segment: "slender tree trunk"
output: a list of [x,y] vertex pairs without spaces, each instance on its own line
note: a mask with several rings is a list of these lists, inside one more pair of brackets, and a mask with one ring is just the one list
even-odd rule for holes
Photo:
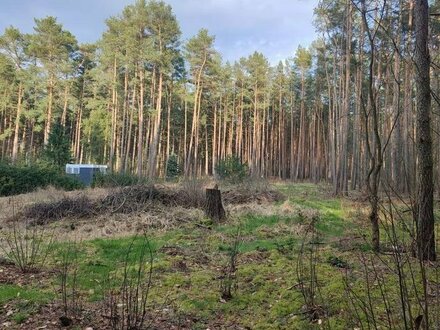
[[53,96],[54,88],[54,78],[50,76],[48,83],[48,99],[47,110],[45,127],[44,132],[44,145],[47,145],[50,132],[51,128],[52,118]]
[[138,130],[137,149],[137,153],[138,157],[137,162],[137,175],[142,178],[143,174],[143,153],[144,131],[144,72],[143,63],[139,63],[139,76],[140,80],[139,82],[140,86],[139,95],[138,123]]
[[[371,32],[367,18],[367,9],[365,4],[365,0],[362,0],[362,17],[365,30],[368,36],[370,51],[368,78],[368,105],[363,104],[365,117],[365,121],[366,143],[370,160],[370,167],[366,179],[366,183],[368,190],[368,194],[370,205],[370,212],[369,216],[372,232],[372,245],[374,251],[380,251],[379,204],[379,197],[378,195],[381,171],[383,163],[383,154],[380,134],[379,131],[379,115],[377,109],[376,93],[374,83],[375,76],[374,73],[376,59],[375,36]],[[373,136],[373,149],[371,151],[370,130]],[[372,127],[370,127],[370,120]]]
[[111,104],[110,108],[112,113],[111,122],[111,130],[110,153],[109,159],[110,167],[110,168],[113,172],[114,168],[114,158],[115,154],[116,136],[117,125],[116,124],[117,120],[116,116],[117,112],[116,105],[116,99],[117,95],[116,88],[116,83],[117,71],[116,73],[117,65],[117,61],[115,56],[113,66],[113,79],[111,91],[112,98],[111,100]]
[[63,110],[61,119],[61,123],[63,127],[63,129],[66,125],[67,118],[68,100],[69,89],[68,82],[66,82],[66,85],[64,89],[64,99]]
[[22,109],[23,89],[23,85],[21,81],[19,84],[18,90],[17,101],[17,109],[15,121],[14,140],[13,139],[12,155],[11,160],[14,164],[17,158],[18,148],[18,138],[19,134],[20,122]]
[[[197,168],[198,138],[198,126],[200,109],[200,105],[202,90],[202,77],[204,68],[207,61],[207,54],[204,54],[204,59],[202,64],[198,71],[195,83],[194,100],[193,116],[191,132],[189,146],[185,166],[185,175],[195,174],[195,169]],[[194,154],[194,157],[191,156]]]
[[168,99],[167,106],[167,136],[166,141],[165,162],[165,170],[164,172],[165,176],[167,175],[168,165],[170,155],[170,151],[171,125],[171,114],[172,104],[173,86],[173,82],[171,81],[170,83]]
[[163,75],[162,71],[159,71],[158,86],[158,91],[156,105],[156,111],[154,119],[153,132],[152,130],[153,137],[152,144],[150,150],[148,165],[148,176],[150,179],[154,178],[156,174],[157,164],[157,160],[158,148],[160,137],[161,118],[162,108],[162,102],[163,80]]
[[433,171],[432,148],[431,125],[431,100],[430,77],[430,58],[428,44],[429,9],[427,0],[415,0],[414,14],[415,34],[415,50],[416,84],[417,92],[416,96],[417,108],[417,146],[418,164],[417,169],[418,185],[417,208],[417,237],[418,255],[421,260],[429,260],[434,261],[436,258],[434,228],[433,199]]
[[214,108],[213,113],[214,111],[213,118],[213,129],[212,148],[212,172],[214,176],[216,175],[215,166],[216,168],[217,160],[217,110],[218,112],[217,101],[214,105]]

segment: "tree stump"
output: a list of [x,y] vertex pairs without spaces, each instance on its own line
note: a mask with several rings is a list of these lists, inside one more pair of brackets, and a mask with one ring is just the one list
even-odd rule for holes
[[221,193],[217,186],[212,189],[206,189],[206,197],[205,214],[211,219],[215,222],[219,222],[225,219],[226,218],[226,214],[222,204],[221,195]]

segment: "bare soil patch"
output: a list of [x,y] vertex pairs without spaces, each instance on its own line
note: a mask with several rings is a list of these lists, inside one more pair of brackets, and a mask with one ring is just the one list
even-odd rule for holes
[[[97,303],[84,305],[78,315],[71,318],[71,325],[63,327],[61,319],[64,315],[61,306],[61,302],[55,302],[40,306],[36,312],[31,314],[22,324],[16,324],[10,321],[6,313],[0,313],[0,325],[1,329],[46,329],[50,330],[69,329],[112,329],[110,320],[102,304]],[[170,308],[162,308],[164,309],[150,310],[146,324],[149,329],[163,330],[192,329],[196,319],[189,315],[183,315]],[[13,310],[13,301],[1,308],[5,309]]]
[[22,273],[20,269],[16,266],[11,263],[4,263],[0,265],[0,284],[8,284],[20,286],[30,285],[34,285],[37,283],[42,283],[53,275],[55,271],[40,270],[36,270],[25,273]]

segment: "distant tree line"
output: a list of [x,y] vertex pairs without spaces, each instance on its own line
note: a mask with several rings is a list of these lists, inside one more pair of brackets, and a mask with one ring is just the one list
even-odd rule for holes
[[[67,137],[74,162],[106,163],[114,172],[126,172],[149,177],[166,176],[168,163],[178,167],[184,175],[213,175],[220,160],[235,157],[247,165],[251,175],[292,180],[328,181],[332,183],[335,194],[344,194],[350,190],[371,188],[378,180],[403,194],[416,192],[416,75],[413,0],[385,1],[320,0],[315,12],[315,24],[320,36],[309,48],[299,47],[293,56],[273,67],[262,53],[256,52],[233,63],[224,63],[214,46],[214,38],[205,28],[186,42],[182,42],[179,24],[170,6],[160,1],[139,0],[106,21],[106,30],[96,44],[78,44],[77,39],[52,17],[36,19],[33,34],[24,34],[14,27],[7,28],[0,39],[0,157],[15,162],[32,162],[44,155],[53,127],[61,126]],[[440,24],[437,16],[431,16],[429,37],[432,105],[432,117],[434,179],[438,184],[440,175],[439,121],[438,114]],[[440,12],[438,0],[430,8],[432,12]]]

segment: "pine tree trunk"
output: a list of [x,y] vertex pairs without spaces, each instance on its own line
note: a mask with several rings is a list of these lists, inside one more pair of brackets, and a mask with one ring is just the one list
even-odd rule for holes
[[158,148],[160,137],[161,115],[162,107],[163,73],[159,71],[158,91],[156,107],[156,111],[154,119],[154,124],[152,132],[152,138],[153,138],[149,156],[148,165],[148,176],[151,180],[156,176],[157,160]]
[[418,255],[421,260],[436,260],[434,229],[433,198],[433,162],[432,157],[431,116],[430,62],[428,44],[428,25],[429,21],[428,0],[416,0],[414,11],[415,35],[415,53],[416,81],[417,92],[416,96],[417,110],[417,150],[418,160],[417,175],[418,179],[417,216],[417,237]]
[[44,145],[47,145],[50,132],[51,128],[52,116],[53,96],[54,83],[52,78],[50,78],[48,84],[48,101],[46,119],[45,127],[44,132]]
[[17,101],[17,109],[15,123],[14,137],[13,144],[12,153],[12,157],[11,159],[14,164],[16,160],[18,152],[18,139],[20,124],[21,112],[22,108],[23,88],[22,84],[20,81],[19,85]]
[[63,110],[61,119],[61,123],[64,128],[66,126],[67,116],[68,102],[69,86],[67,81],[66,84],[64,91],[64,99]]
[[143,172],[143,146],[144,130],[143,132],[144,126],[144,68],[141,66],[143,65],[141,62],[139,69],[139,79],[140,77],[139,85],[140,89],[139,90],[139,97],[138,120],[138,128],[137,151],[137,157],[138,155],[137,164],[137,175],[142,178]]
[[173,87],[173,83],[172,79],[170,85],[169,89],[169,93],[167,105],[167,128],[166,137],[167,135],[166,142],[165,163],[165,168],[164,172],[165,176],[167,175],[169,158],[170,156],[170,145],[171,125],[171,115],[172,103]]
[[225,219],[226,219],[226,214],[224,209],[223,206],[221,198],[221,193],[219,189],[215,187],[216,188],[210,189],[206,189],[206,197],[205,214],[211,219],[215,222],[219,222]]
[[111,120],[111,138],[110,153],[109,162],[111,171],[115,170],[114,169],[114,158],[115,154],[116,136],[116,129],[117,131],[116,122],[116,113],[117,115],[116,102],[117,93],[116,91],[117,63],[116,56],[114,59],[113,68],[112,75],[113,73],[113,78],[111,90],[111,105],[110,107],[112,115]]

